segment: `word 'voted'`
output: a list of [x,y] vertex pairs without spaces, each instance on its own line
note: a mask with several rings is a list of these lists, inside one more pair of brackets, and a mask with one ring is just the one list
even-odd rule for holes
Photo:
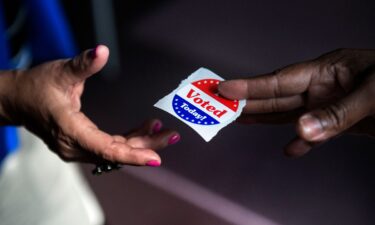
[[177,89],[157,102],[154,106],[163,110],[171,114],[191,127],[207,141],[211,140],[216,135],[218,131],[232,122],[239,116],[245,104],[245,100],[230,100],[218,95],[218,85],[223,79],[207,69],[201,68],[188,77],[186,80],[182,81]]

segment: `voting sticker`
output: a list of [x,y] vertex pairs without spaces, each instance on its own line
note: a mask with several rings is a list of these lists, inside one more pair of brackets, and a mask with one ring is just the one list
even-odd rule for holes
[[195,130],[207,142],[211,140],[218,132],[220,130],[232,122],[241,114],[242,110],[246,103],[246,100],[230,100],[218,95],[218,83],[224,79],[207,69],[200,68],[186,79],[181,82],[177,89],[157,102],[154,106],[163,110],[171,114]]

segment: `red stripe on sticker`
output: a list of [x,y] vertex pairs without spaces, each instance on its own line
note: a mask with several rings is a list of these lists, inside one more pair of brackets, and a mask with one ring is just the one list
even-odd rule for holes
[[220,81],[221,80],[213,79],[203,79],[193,82],[192,85],[193,85],[202,91],[206,94],[210,96],[233,111],[236,112],[238,108],[238,100],[230,100],[218,95],[218,85]]

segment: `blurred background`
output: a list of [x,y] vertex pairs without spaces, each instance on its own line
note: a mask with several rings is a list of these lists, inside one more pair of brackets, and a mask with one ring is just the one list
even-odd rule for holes
[[146,119],[154,117],[161,118],[166,126],[178,130],[183,138],[179,143],[161,152],[163,166],[159,169],[125,167],[118,172],[98,177],[91,176],[92,166],[86,164],[82,167],[105,212],[108,224],[147,224],[151,225],[180,224],[225,224],[332,225],[375,224],[375,141],[365,137],[342,136],[319,147],[301,159],[289,159],[283,156],[282,147],[295,136],[293,125],[249,125],[233,124],[224,129],[210,142],[206,143],[191,129],[168,114],[152,107],[155,102],[177,87],[180,81],[200,67],[209,68],[226,79],[252,76],[270,71],[292,63],[314,58],[326,52],[339,48],[375,48],[375,2],[370,0],[320,0],[294,1],[258,0],[106,0],[63,0],[63,5],[79,49],[93,48],[97,44],[107,44],[111,50],[111,59],[105,70],[88,81],[83,100],[83,111],[103,129],[111,133],[122,133],[141,124]]

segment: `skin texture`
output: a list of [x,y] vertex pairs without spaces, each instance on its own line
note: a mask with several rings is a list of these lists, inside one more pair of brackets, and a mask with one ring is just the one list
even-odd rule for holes
[[174,131],[162,129],[162,122],[156,119],[145,122],[140,128],[134,129],[126,135],[111,135],[99,129],[81,110],[81,96],[84,89],[85,80],[102,69],[108,60],[109,52],[107,46],[99,45],[94,49],[85,51],[78,56],[72,59],[51,61],[24,71],[4,71],[0,76],[0,125],[22,125],[42,139],[48,147],[66,161],[76,161],[94,163],[100,163],[108,161],[121,164],[136,165],[160,164],[161,160],[156,151],[176,142],[180,139],[179,134]]
[[321,56],[316,59],[287,66],[272,73],[242,79],[226,81],[219,84],[219,93],[230,99],[247,99],[247,103],[238,121],[246,124],[257,123],[275,124],[282,123],[295,123],[297,135],[285,148],[285,152],[288,156],[299,157],[310,151],[313,146],[327,141],[334,137],[344,133],[365,134],[375,138],[375,50],[340,49]]

